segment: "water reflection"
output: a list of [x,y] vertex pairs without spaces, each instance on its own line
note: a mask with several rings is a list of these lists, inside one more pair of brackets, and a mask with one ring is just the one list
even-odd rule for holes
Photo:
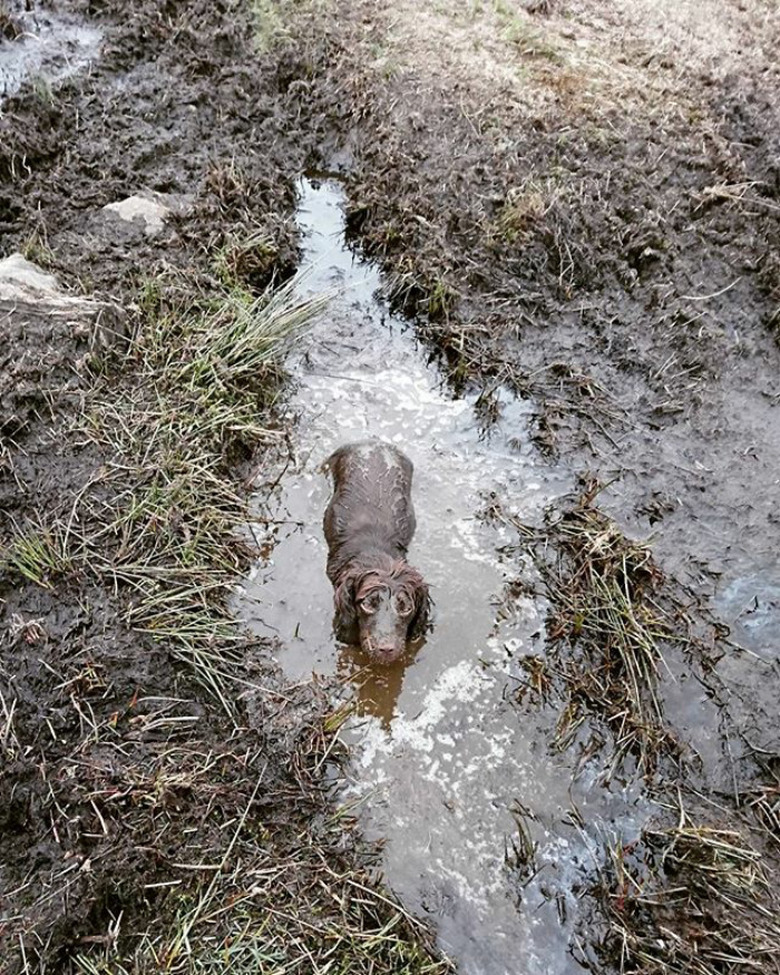
[[384,666],[367,662],[359,647],[341,646],[337,667],[337,672],[342,682],[351,685],[354,690],[356,714],[360,716],[372,716],[378,719],[383,729],[390,732],[407,670],[413,665],[416,656],[422,649],[422,644],[409,649],[403,657],[391,664]]

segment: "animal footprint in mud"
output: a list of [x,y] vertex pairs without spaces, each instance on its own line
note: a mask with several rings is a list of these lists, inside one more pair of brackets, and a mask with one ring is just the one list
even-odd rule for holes
[[333,479],[333,495],[324,515],[324,531],[329,550],[327,574],[334,588],[335,617],[334,627],[338,640],[357,645],[374,661],[388,665],[403,655],[409,642],[422,637],[428,625],[431,602],[428,588],[420,573],[406,562],[406,556],[416,525],[411,495],[413,463],[396,447],[380,441],[365,441],[342,446],[331,455],[324,466]]

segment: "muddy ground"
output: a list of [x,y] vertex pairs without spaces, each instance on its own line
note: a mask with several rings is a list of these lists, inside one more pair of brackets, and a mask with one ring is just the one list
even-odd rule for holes
[[[288,279],[298,262],[294,185],[303,171],[338,172],[346,187],[350,239],[386,271],[390,300],[412,318],[457,390],[477,388],[486,424],[501,410],[501,389],[531,398],[539,457],[561,460],[584,478],[586,501],[567,502],[569,522],[611,539],[613,562],[639,574],[637,605],[664,604],[664,627],[687,625],[697,640],[685,650],[721,714],[721,741],[696,757],[695,733],[648,766],[629,754],[655,796],[685,795],[693,826],[676,809],[633,849],[612,851],[583,900],[593,944],[577,944],[576,959],[597,970],[685,970],[701,954],[701,971],[777,970],[776,930],[762,925],[777,869],[779,572],[780,352],[776,343],[780,302],[780,17],[771,2],[673,4],[561,2],[321,3],[107,3],[7,4],[0,57],[28,34],[69,37],[69,49],[26,66],[0,106],[0,257],[20,250],[73,293],[101,300],[116,325],[96,354],[92,334],[13,302],[3,307],[2,400],[2,708],[1,961],[4,971],[311,970],[427,970],[430,936],[380,891],[346,819],[333,815],[337,719],[316,683],[288,688],[258,640],[208,644],[229,660],[228,709],[208,690],[190,643],[137,610],[134,576],[97,567],[124,557],[120,538],[90,542],[150,475],[121,437],[122,417],[106,401],[149,403],[150,331],[190,307],[237,288],[250,295]],[[287,436],[274,406],[283,378],[271,367],[231,399],[262,417],[262,432],[234,424],[206,443],[209,469],[235,498],[261,479],[267,449]],[[159,193],[173,211],[156,237],[104,214],[102,207],[143,191]],[[582,556],[554,534],[522,527],[523,557],[557,548],[565,591],[578,593]],[[160,560],[161,536],[180,544],[197,514],[179,499],[145,523]],[[67,543],[26,575],[9,555],[21,536],[51,539],[64,523]],[[237,542],[216,566],[220,593],[204,602],[222,626],[229,579],[247,569],[253,555]],[[690,924],[674,927],[680,908],[648,865],[655,850],[694,893]],[[562,634],[576,649],[580,607],[560,600],[548,630],[551,660]],[[616,717],[594,694],[582,693],[612,750]],[[607,518],[629,537],[648,539],[654,568],[616,542]],[[739,897],[708,881],[719,841]],[[221,531],[241,522],[241,504],[220,493]],[[732,933],[732,954],[710,945],[715,929]],[[636,929],[665,933],[647,948]],[[194,406],[169,394],[180,415]]]

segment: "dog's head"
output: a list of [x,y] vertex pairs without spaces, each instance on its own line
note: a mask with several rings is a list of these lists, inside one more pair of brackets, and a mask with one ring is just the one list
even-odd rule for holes
[[431,606],[431,601],[428,588],[419,572],[401,560],[388,560],[388,564],[373,566],[350,566],[336,583],[334,599],[336,611],[335,627],[338,638],[348,643],[359,643],[363,651],[374,661],[385,664],[393,663],[404,653],[409,643],[421,637],[427,628]]

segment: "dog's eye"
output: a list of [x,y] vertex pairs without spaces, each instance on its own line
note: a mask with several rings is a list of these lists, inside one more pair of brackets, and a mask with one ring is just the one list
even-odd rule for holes
[[409,596],[402,592],[397,594],[395,599],[395,603],[397,611],[401,616],[410,616],[414,606],[413,602]]
[[375,613],[377,611],[379,604],[379,598],[376,594],[372,594],[360,601],[360,608],[367,614]]

